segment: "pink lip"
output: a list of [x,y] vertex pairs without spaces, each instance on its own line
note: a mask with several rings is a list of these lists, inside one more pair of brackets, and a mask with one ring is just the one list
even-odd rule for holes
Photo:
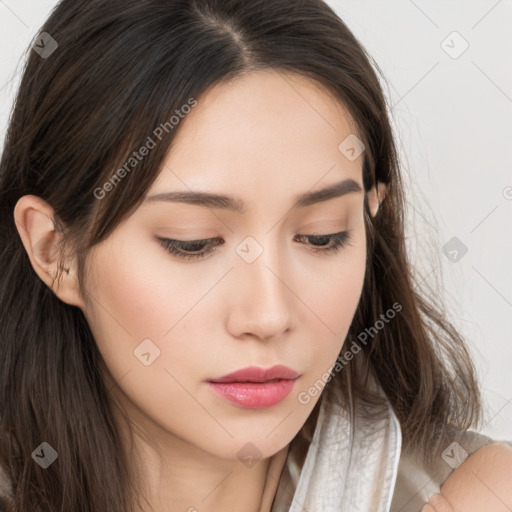
[[268,369],[253,367],[242,369],[219,378],[211,379],[207,381],[210,388],[216,393],[242,408],[254,409],[258,409],[270,407],[280,402],[291,392],[296,380],[300,375],[296,372],[282,365],[278,365]]
[[258,409],[270,407],[282,401],[291,391],[296,380],[284,379],[263,383],[245,382],[223,383],[208,382],[208,384],[213,391],[222,396],[231,402],[243,408],[252,409]]
[[283,365],[276,365],[267,369],[256,367],[250,367],[244,368],[218,378],[208,379],[209,382],[266,382],[277,379],[295,379],[301,374]]

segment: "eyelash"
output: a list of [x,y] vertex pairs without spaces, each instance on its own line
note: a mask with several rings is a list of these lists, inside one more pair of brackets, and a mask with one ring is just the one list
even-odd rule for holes
[[[216,238],[205,239],[199,240],[183,241],[165,238],[156,237],[167,251],[176,257],[187,260],[198,258],[202,258],[215,251],[218,246],[223,245],[223,242],[205,251],[192,253],[184,253],[180,251],[192,248],[196,245],[204,245],[220,239]],[[307,238],[319,239],[328,238],[333,239],[333,245],[327,248],[321,246],[310,248],[311,252],[315,253],[332,254],[337,252],[342,248],[352,243],[350,233],[350,229],[345,231],[331,234],[319,235],[296,235],[302,239]]]

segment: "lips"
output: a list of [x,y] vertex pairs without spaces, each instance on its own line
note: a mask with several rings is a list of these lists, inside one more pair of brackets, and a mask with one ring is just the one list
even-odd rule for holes
[[248,382],[262,383],[277,380],[293,380],[299,377],[299,373],[283,365],[277,365],[267,369],[258,367],[247,367],[217,378],[208,379],[209,382],[219,383]]

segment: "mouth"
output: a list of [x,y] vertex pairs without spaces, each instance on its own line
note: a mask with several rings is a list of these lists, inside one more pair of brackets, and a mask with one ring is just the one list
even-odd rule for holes
[[218,382],[208,381],[208,385],[213,392],[239,407],[246,409],[262,409],[271,407],[281,402],[289,395],[293,388],[298,377],[291,379],[275,379],[257,382],[251,381],[244,381]]
[[276,365],[267,369],[259,367],[248,367],[230,373],[226,375],[208,380],[208,382],[221,383],[265,383],[283,380],[294,380],[300,376],[300,374],[294,370],[283,365]]
[[289,380],[296,380],[297,376],[295,379],[291,379],[277,378],[269,380],[249,380],[251,379],[245,380],[209,380],[206,382],[209,382],[217,384],[253,384],[264,384],[282,381]]

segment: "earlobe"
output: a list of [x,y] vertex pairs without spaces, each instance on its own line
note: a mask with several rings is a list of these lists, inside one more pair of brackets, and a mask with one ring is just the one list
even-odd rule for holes
[[370,210],[372,217],[375,217],[381,204],[384,200],[386,196],[388,188],[386,184],[381,182],[377,182],[377,186],[375,186],[367,192],[368,196],[368,201]]
[[39,197],[32,195],[26,195],[19,199],[14,209],[14,218],[17,229],[32,266],[39,277],[62,301],[68,304],[83,308],[83,303],[78,290],[78,283],[74,270],[74,262],[68,261],[62,263],[61,252],[59,244],[62,235],[56,228],[54,220],[54,212],[50,205]]

